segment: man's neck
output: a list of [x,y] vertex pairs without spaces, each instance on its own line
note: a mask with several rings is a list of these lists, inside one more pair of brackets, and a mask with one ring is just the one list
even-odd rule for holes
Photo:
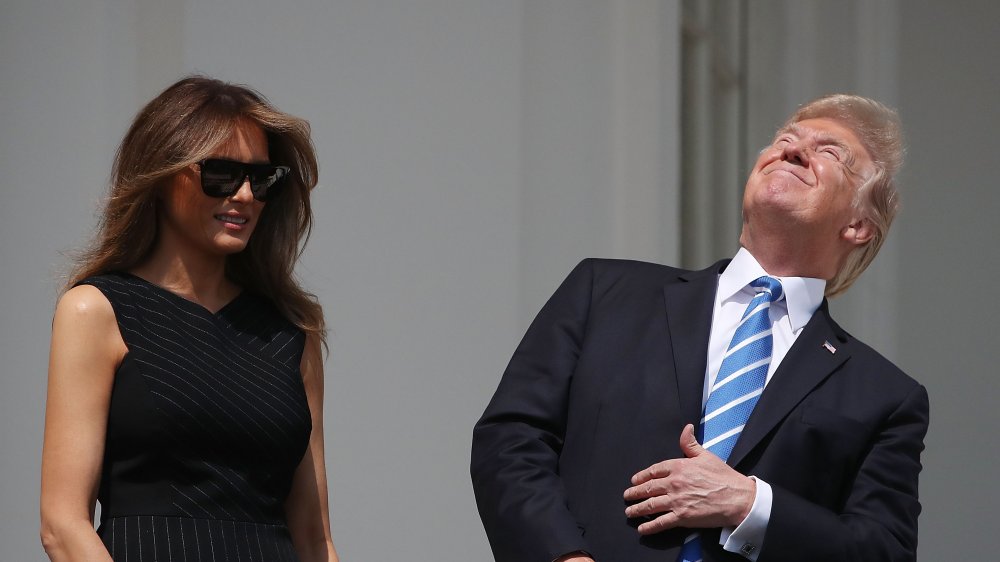
[[774,276],[805,277],[830,280],[836,273],[838,264],[832,263],[828,260],[819,259],[819,253],[810,245],[798,240],[789,240],[787,236],[780,238],[770,238],[763,241],[748,237],[745,231],[740,240],[741,246],[748,250],[766,272]]
[[827,265],[816,259],[816,253],[786,241],[766,243],[744,243],[742,239],[740,243],[753,256],[764,270],[770,274],[780,277],[811,277],[817,279],[832,279],[837,270],[836,264]]

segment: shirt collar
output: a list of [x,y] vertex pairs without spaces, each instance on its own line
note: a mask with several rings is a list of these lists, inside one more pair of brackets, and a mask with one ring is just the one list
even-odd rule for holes
[[[821,279],[802,277],[783,277],[771,275],[781,281],[791,329],[795,332],[804,327],[823,301],[826,281]],[[719,277],[717,298],[719,303],[725,302],[736,295],[753,281],[764,275],[769,275],[746,249],[741,247],[737,254]]]

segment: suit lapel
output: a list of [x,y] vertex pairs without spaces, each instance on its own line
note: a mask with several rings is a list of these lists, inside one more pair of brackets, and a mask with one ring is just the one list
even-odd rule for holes
[[711,325],[713,304],[717,288],[717,277],[729,260],[700,271],[688,273],[680,277],[681,282],[668,285],[664,288],[665,305],[674,365],[682,424],[694,423],[697,429],[700,420],[707,360],[707,349]]
[[810,392],[851,356],[841,342],[846,341],[846,334],[830,319],[826,300],[822,304],[807,324],[782,361],[754,409],[727,462],[735,468],[754,447],[758,445],[804,398]]

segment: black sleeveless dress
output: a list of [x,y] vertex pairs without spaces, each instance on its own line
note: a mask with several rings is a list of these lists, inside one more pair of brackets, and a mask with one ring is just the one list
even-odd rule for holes
[[297,562],[282,509],[295,471],[308,445],[312,423],[299,368],[306,337],[265,298],[244,292],[216,313],[135,276],[118,272],[81,281],[99,288],[112,304],[128,352],[116,373],[112,393],[99,495],[101,514],[98,532],[114,561],[209,562]]

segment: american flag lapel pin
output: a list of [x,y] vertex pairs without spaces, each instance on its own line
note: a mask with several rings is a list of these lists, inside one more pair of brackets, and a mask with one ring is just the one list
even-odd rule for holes
[[829,341],[825,341],[822,345],[824,348],[832,354],[836,353],[836,349]]

